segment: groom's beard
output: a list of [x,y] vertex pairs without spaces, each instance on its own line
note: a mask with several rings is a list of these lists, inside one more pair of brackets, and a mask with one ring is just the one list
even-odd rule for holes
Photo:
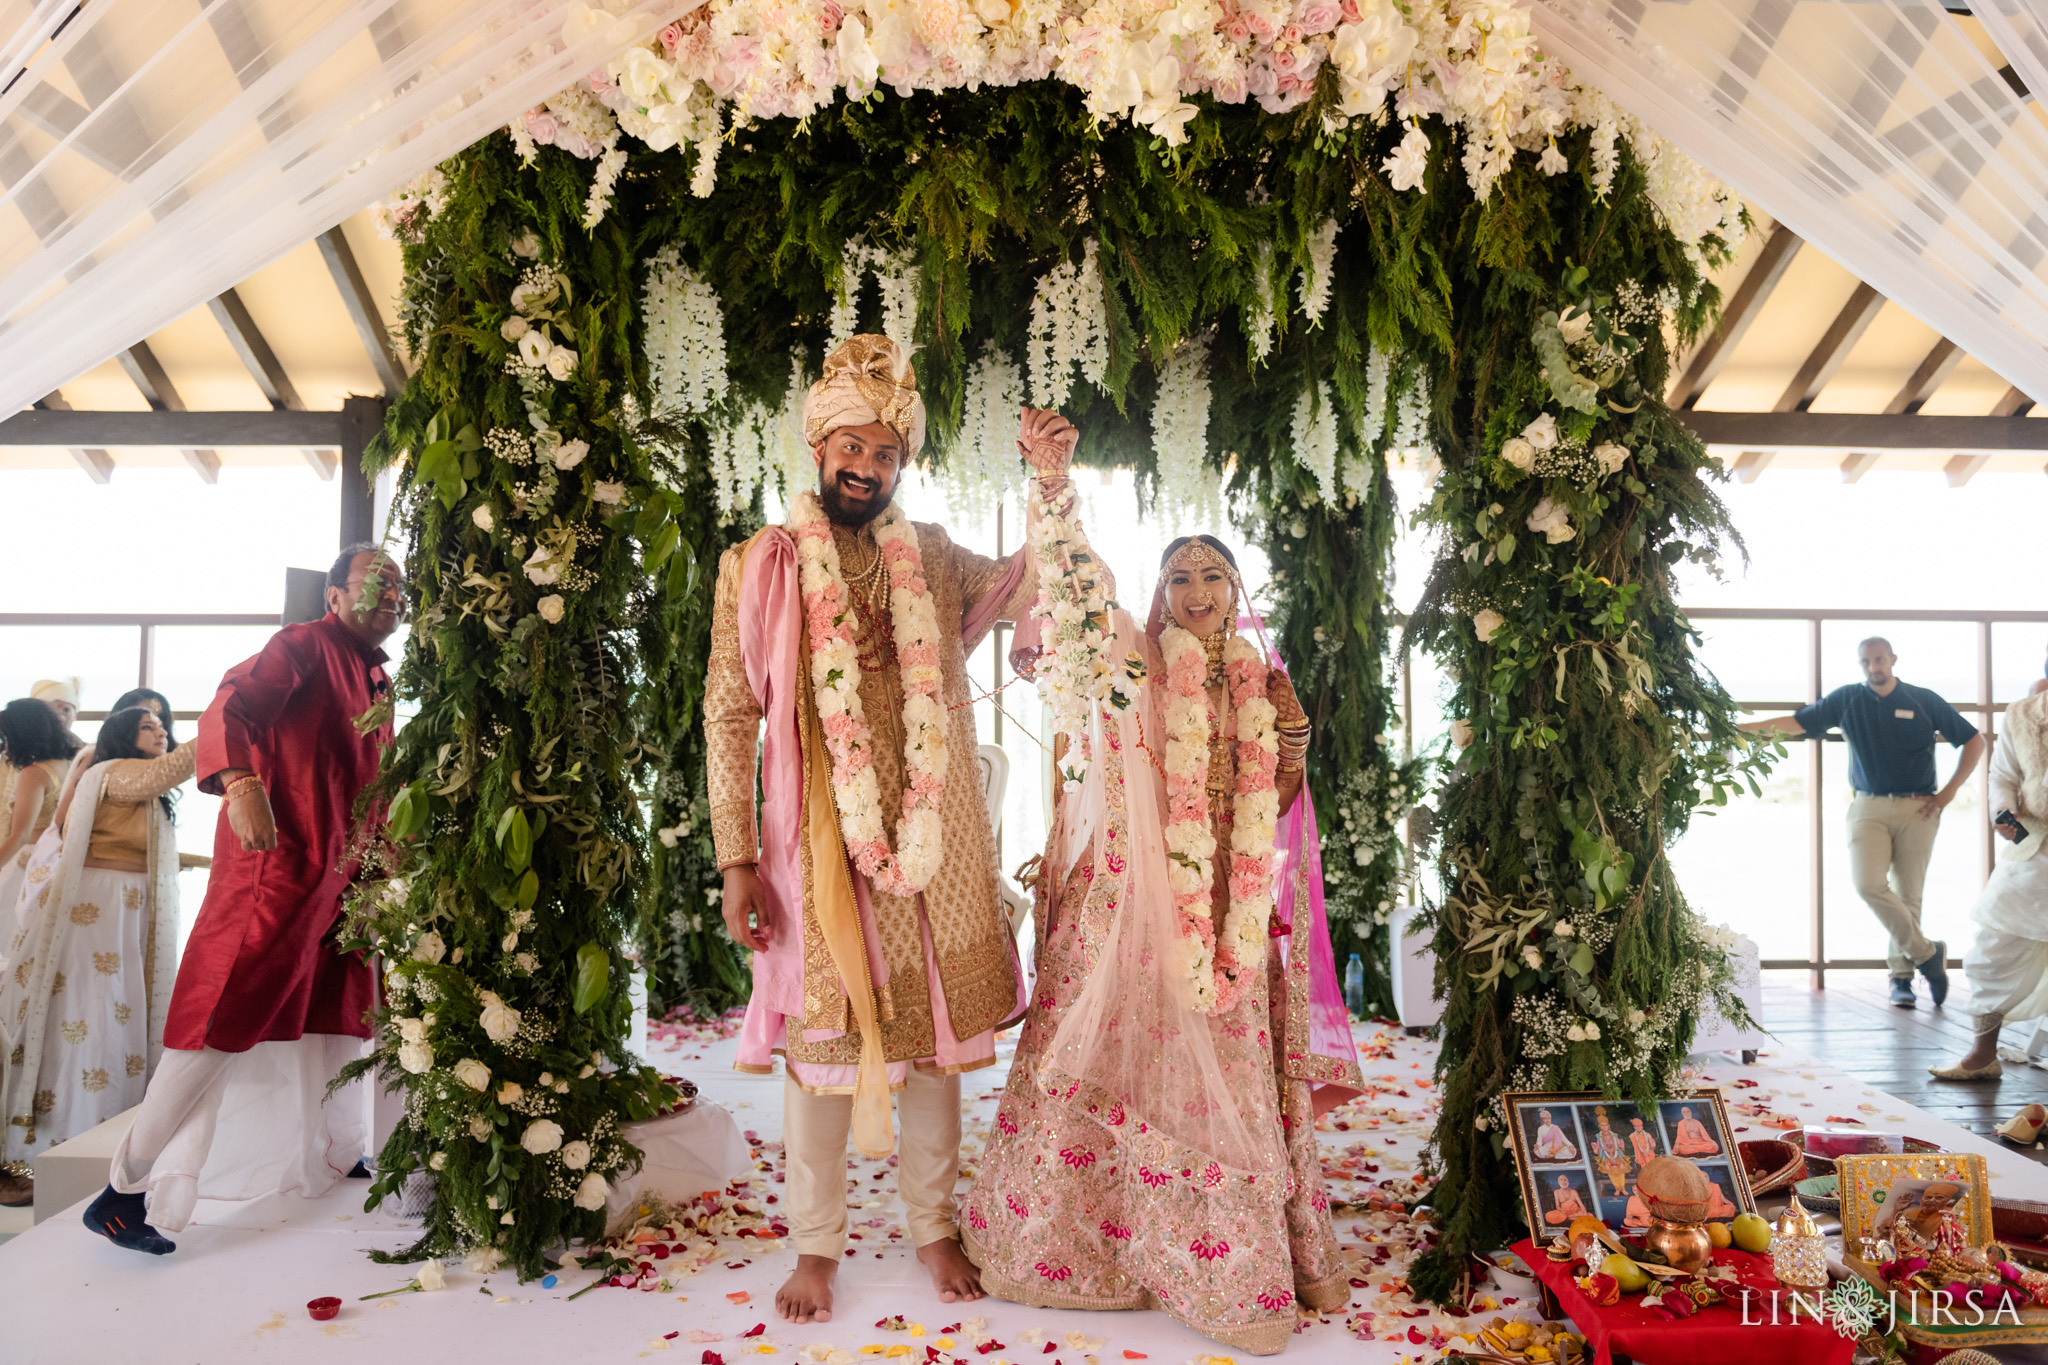
[[859,528],[886,510],[893,498],[893,488],[885,488],[877,481],[854,475],[848,471],[841,471],[835,478],[821,478],[819,491],[822,504],[828,518],[832,523],[850,528]]

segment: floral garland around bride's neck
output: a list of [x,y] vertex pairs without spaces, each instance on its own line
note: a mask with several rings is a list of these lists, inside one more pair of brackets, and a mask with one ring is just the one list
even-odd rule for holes
[[1165,664],[1163,721],[1166,730],[1165,771],[1169,816],[1164,835],[1168,851],[1168,871],[1186,952],[1183,969],[1196,1009],[1216,1015],[1232,1009],[1253,974],[1264,968],[1268,926],[1273,908],[1273,862],[1277,823],[1277,710],[1266,697],[1268,666],[1258,650],[1241,636],[1232,635],[1224,649],[1224,671],[1236,724],[1236,765],[1228,908],[1220,938],[1211,927],[1212,868],[1217,845],[1210,825],[1207,786],[1212,715],[1207,692],[1208,661],[1202,638],[1175,624],[1159,637]]
[[874,522],[874,538],[888,566],[892,634],[903,685],[904,775],[903,809],[893,854],[885,835],[878,782],[872,764],[872,734],[861,705],[852,600],[843,576],[831,526],[816,492],[806,491],[791,508],[810,646],[810,673],[825,744],[832,761],[832,789],[849,858],[881,893],[899,896],[915,895],[925,889],[943,858],[940,805],[947,773],[937,614],[925,579],[915,530],[896,508],[889,508]]

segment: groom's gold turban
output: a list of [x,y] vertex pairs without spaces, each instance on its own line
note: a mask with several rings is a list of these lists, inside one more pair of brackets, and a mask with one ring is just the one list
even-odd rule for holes
[[907,351],[885,335],[857,335],[842,345],[825,360],[823,376],[809,390],[803,409],[805,443],[816,448],[837,428],[881,423],[896,432],[906,445],[905,459],[917,457],[925,437],[926,411],[916,389],[916,379]]

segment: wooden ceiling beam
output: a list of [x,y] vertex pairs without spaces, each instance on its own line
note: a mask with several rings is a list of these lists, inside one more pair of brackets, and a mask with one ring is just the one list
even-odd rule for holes
[[1776,451],[1749,450],[1742,452],[1729,468],[1738,481],[1746,484],[1755,482],[1774,459]]
[[[187,414],[189,409],[165,370],[146,341],[140,341],[120,354],[117,359],[153,410]],[[207,484],[217,483],[220,461],[217,451],[209,448],[186,447],[181,449],[185,460]]]
[[1943,416],[1819,412],[1751,413],[1694,410],[1684,418],[1704,443],[1745,449],[1830,448],[1846,450],[2048,451],[2048,421],[2018,416]]
[[88,446],[174,448],[197,446],[220,448],[283,448],[302,447],[341,448],[344,434],[341,412],[243,411],[172,412],[168,411],[69,411],[45,400],[45,405],[0,420],[0,447],[59,447]]
[[1668,401],[1673,408],[1690,409],[1715,379],[1779,282],[1803,243],[1796,233],[1781,223],[1775,226],[1755,261],[1724,309],[1713,334],[1693,352],[1681,377],[1670,391]]
[[1980,453],[1958,453],[1945,462],[1943,471],[1949,487],[1962,487],[1989,462],[1991,456]]
[[1886,414],[1916,414],[1949,377],[1964,357],[1962,350],[1954,342],[1941,337],[1882,411]]
[[[304,411],[305,406],[295,387],[237,292],[232,287],[208,302],[210,308],[251,377],[274,410]],[[302,456],[323,480],[332,480],[337,467],[336,459],[328,452],[315,447],[302,448]]]
[[1804,412],[1835,375],[1853,347],[1884,305],[1885,299],[1872,285],[1859,281],[1856,288],[1772,408],[1774,413]]
[[[110,482],[115,467],[108,450],[98,448],[74,446],[69,448],[69,453],[93,482],[104,485]],[[34,411],[71,411],[71,406],[58,391],[53,391],[34,405]]]
[[1879,452],[1853,452],[1844,457],[1840,464],[1841,480],[1847,484],[1853,484],[1859,481],[1862,476],[1877,464],[1881,457]]
[[2013,417],[2025,417],[2035,406],[2034,400],[2016,386],[2012,386],[1994,405],[1990,415],[1994,417],[2006,418]]
[[367,283],[340,227],[336,226],[318,237],[318,245],[369,357],[385,394],[395,400],[404,387],[406,375],[398,359]]

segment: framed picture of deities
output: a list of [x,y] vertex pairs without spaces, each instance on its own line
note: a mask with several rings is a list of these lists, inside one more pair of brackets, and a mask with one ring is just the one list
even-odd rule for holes
[[1643,1167],[1658,1156],[1676,1155],[1695,1162],[1709,1183],[1709,1219],[1725,1220],[1755,1209],[1719,1090],[1698,1090],[1662,1099],[1650,1106],[1608,1099],[1597,1092],[1514,1092],[1505,1096],[1509,1125],[1508,1139],[1517,1167],[1532,1240],[1541,1245],[1566,1231],[1577,1215],[1599,1216],[1613,1229],[1648,1227],[1651,1215],[1636,1186]]

